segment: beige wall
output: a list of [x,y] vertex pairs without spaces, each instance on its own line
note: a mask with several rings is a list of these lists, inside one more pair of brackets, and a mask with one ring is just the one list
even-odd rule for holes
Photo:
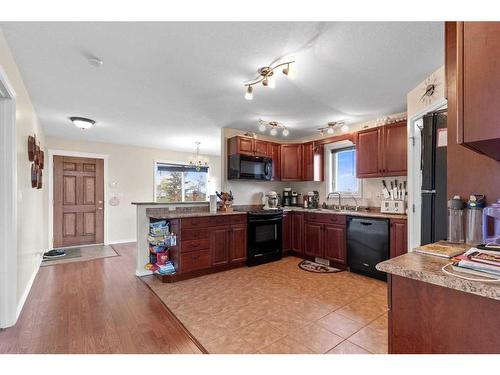
[[407,94],[407,108],[408,118],[410,119],[414,116],[422,111],[426,108],[437,102],[443,101],[445,96],[445,77],[444,66],[442,66],[427,77],[432,81],[437,83],[436,90],[435,94],[432,96],[432,100],[429,102],[425,102],[421,100],[423,94],[424,94],[426,86],[425,80]]
[[17,207],[18,223],[18,238],[17,303],[22,303],[29,289],[30,283],[40,264],[41,256],[46,249],[47,241],[47,221],[45,216],[46,208],[46,186],[40,190],[31,188],[30,170],[31,164],[28,159],[27,150],[27,140],[29,135],[36,134],[37,140],[41,142],[42,149],[45,145],[45,138],[21,75],[4,37],[0,30],[0,63],[16,93],[17,158],[17,169],[18,201]]
[[[154,198],[154,160],[177,162],[186,162],[193,153],[186,153],[175,151],[92,142],[88,142],[50,137],[47,137],[47,148],[53,150],[62,150],[87,153],[106,154],[109,160],[107,185],[108,191],[108,198],[113,195],[117,195],[120,201],[119,206],[108,206],[108,242],[112,243],[136,239],[136,215],[135,206],[131,206],[131,202],[142,201],[152,202]],[[212,191],[220,189],[220,156],[208,156],[210,165],[209,185]],[[115,188],[111,183],[117,183]]]

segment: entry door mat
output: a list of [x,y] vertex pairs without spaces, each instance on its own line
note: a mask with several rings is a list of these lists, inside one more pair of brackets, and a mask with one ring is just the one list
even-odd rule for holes
[[328,266],[324,265],[314,262],[306,260],[302,260],[298,265],[300,269],[310,272],[317,273],[334,273],[343,271],[343,270]]
[[47,266],[77,262],[81,262],[98,259],[110,257],[114,257],[119,255],[111,246],[101,245],[95,246],[77,247],[64,249],[66,253],[66,256],[60,258],[50,259],[43,259],[41,266]]

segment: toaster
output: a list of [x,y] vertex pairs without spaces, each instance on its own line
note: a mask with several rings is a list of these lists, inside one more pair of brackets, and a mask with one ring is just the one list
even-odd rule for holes
[[382,200],[381,203],[381,213],[401,214],[405,214],[406,210],[406,201],[404,200]]

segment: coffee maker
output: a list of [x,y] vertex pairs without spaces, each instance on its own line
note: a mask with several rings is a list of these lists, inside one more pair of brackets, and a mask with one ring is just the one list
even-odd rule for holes
[[312,191],[307,193],[307,204],[308,208],[312,208],[315,209],[319,208],[319,192],[317,191]]
[[293,206],[297,206],[299,205],[298,194],[296,191],[292,191],[291,194],[290,201],[290,205]]
[[284,188],[283,194],[282,205],[285,206],[291,206],[291,188]]

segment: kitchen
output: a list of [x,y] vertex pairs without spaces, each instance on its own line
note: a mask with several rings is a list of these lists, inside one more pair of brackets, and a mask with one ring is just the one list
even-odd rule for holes
[[[444,267],[445,263],[428,260],[413,252],[409,254],[407,216],[408,212],[407,192],[420,188],[407,184],[408,146],[412,141],[408,136],[406,114],[398,114],[342,130],[338,125],[328,138],[321,129],[321,138],[285,143],[252,131],[225,129],[222,135],[224,183],[229,193],[219,205],[223,212],[216,213],[214,207],[200,206],[191,215],[184,206],[179,213],[152,206],[138,209],[138,220],[143,222],[142,233],[148,233],[148,217],[157,220],[171,219],[181,244],[171,254],[178,267],[173,274],[161,275],[160,279],[167,283],[240,267],[247,261],[251,265],[277,261],[288,255],[315,262],[316,269],[324,267],[350,271],[382,280],[389,279],[389,353],[426,352],[495,351],[496,340],[478,322],[478,330],[484,335],[478,340],[467,337],[474,348],[465,349],[465,339],[452,342],[441,339],[454,325],[445,326],[434,339],[440,349],[431,349],[420,335],[422,331],[409,332],[410,318],[404,318],[408,302],[399,295],[401,288],[412,288],[405,278],[415,279],[463,291],[459,296],[447,297],[458,301],[478,298],[467,294],[479,294],[485,313],[496,308],[498,289],[483,281],[480,291],[471,291],[471,285],[456,283],[451,287],[450,280],[462,276],[447,275],[447,282],[436,277],[436,271],[425,270],[425,261],[429,268]],[[446,107],[439,99],[420,114],[421,132],[430,132],[431,142],[422,137],[421,150],[416,154],[422,161],[421,180],[430,177],[437,191],[432,204],[420,200],[421,230],[420,245],[437,243],[434,248],[442,246],[440,240],[449,239],[456,241],[445,228],[452,228],[446,213],[446,158],[436,163],[436,155],[446,156],[449,132],[440,133],[440,118],[447,115]],[[363,203],[359,205],[355,195],[328,191],[335,171],[331,165],[336,150],[353,150],[356,156],[351,166],[351,177],[363,178],[362,184],[370,186],[370,178],[374,179],[374,187],[366,189],[377,202],[377,206],[371,205],[367,195],[357,197]],[[247,204],[237,205],[237,193],[257,184],[261,186]],[[145,245],[138,265],[137,274],[143,276],[147,250]],[[271,123],[259,127],[260,132],[275,128],[280,125]],[[460,222],[468,228],[476,228],[482,224]],[[407,346],[408,335],[415,343]],[[454,105],[448,90],[448,104]],[[434,158],[431,164],[425,161],[428,156]],[[432,79],[444,72],[441,68]],[[435,323],[443,324],[438,315]],[[191,251],[182,253],[185,245]],[[447,31],[455,25],[447,23]],[[223,214],[224,218],[209,218]],[[421,321],[412,315],[413,321]],[[247,213],[248,221],[242,218]]]
[[[499,296],[496,245],[500,240],[498,127],[493,125],[499,114],[491,98],[498,98],[497,49],[484,47],[499,39],[498,23],[438,22],[243,23],[86,24],[78,23],[2,24],[0,60],[15,81],[24,103],[28,101],[13,55],[23,75],[43,124],[19,129],[19,216],[22,223],[33,230],[33,237],[19,235],[21,253],[9,269],[25,264],[14,286],[19,302],[11,310],[13,326],[1,334],[0,351],[258,354],[334,354],[497,353],[500,346],[496,332]],[[112,253],[88,260],[69,257],[51,265],[46,257],[61,250],[85,252],[88,244]],[[79,39],[107,53],[100,57],[73,54]],[[60,38],[61,55],[34,49],[34,45],[53,46],[53,36]],[[53,345],[46,337],[56,310],[59,330]],[[89,112],[60,115],[75,102],[86,103]],[[122,56],[133,45],[144,58],[139,69],[136,59]],[[67,93],[68,82],[89,81],[87,89]],[[38,88],[53,85],[66,95],[50,96]],[[138,39],[169,46],[168,50],[137,43]],[[32,325],[46,318],[42,335]],[[123,94],[134,89],[141,92],[135,99]],[[51,64],[32,64],[33,55]],[[466,320],[471,329],[457,337]],[[164,62],[176,78],[164,75]],[[182,60],[173,58],[172,51],[181,51]],[[202,54],[207,59],[203,65],[196,60]],[[58,77],[58,86],[47,77]],[[31,339],[21,333],[34,332]]]

